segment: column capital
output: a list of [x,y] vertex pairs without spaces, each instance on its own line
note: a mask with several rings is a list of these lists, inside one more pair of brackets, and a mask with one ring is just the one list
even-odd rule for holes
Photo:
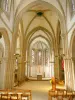
[[65,38],[65,34],[63,32],[60,36],[62,36],[60,37],[64,39]]

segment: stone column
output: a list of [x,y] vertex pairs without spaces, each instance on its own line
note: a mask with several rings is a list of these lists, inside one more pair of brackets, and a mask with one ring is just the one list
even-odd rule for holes
[[[7,82],[9,78],[8,73],[6,70],[7,68],[7,60],[4,58],[2,58],[1,64],[2,62],[1,71],[1,80],[0,78],[1,81],[0,88],[3,89],[6,87],[7,87],[8,83]],[[7,76],[8,76],[8,77],[7,78]],[[6,86],[5,87],[5,85],[6,85]]]
[[72,85],[72,90],[74,90],[75,92],[75,58],[72,58],[71,63],[72,69],[72,73],[71,71],[72,75],[72,82],[73,80]]
[[54,67],[54,76],[58,79],[60,79],[59,72],[59,56],[55,56],[55,60]]
[[[11,70],[11,67],[10,67],[10,60],[8,58],[3,58],[3,62],[4,64],[3,64],[3,67],[4,67],[4,72],[3,72],[3,75],[4,75],[4,83],[3,83],[4,84],[4,88],[6,88],[6,89],[10,89],[12,86],[11,82],[13,80],[13,75],[11,80],[11,73],[13,73],[13,70]],[[12,71],[12,72],[11,72]]]
[[73,60],[68,58],[69,59],[65,59],[65,66],[64,70],[65,74],[65,88],[68,90],[74,90],[74,71]]

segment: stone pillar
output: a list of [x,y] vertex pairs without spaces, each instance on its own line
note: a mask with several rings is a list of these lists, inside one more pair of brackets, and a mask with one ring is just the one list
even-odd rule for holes
[[22,79],[22,74],[21,76],[22,70],[22,65],[21,58],[18,58],[18,65],[17,63],[18,69],[18,81],[20,82]]
[[[3,58],[3,61],[4,65],[3,63],[4,67],[4,73],[3,71],[4,79],[4,88],[7,89],[11,89],[9,88],[13,87],[11,83],[12,80],[13,80],[13,76],[12,75],[13,71],[10,66],[10,59],[6,58]],[[11,78],[12,76],[12,79]]]
[[[1,65],[2,65],[0,70],[1,70],[0,76],[1,74],[0,79],[0,89],[4,89],[5,87],[5,81],[6,77],[5,74],[6,76],[8,72],[6,72],[7,64],[7,63],[6,59],[2,58]],[[7,83],[6,81],[6,85],[9,85]],[[7,79],[7,81],[8,81],[8,80]]]
[[65,88],[68,90],[74,90],[74,71],[73,60],[68,58],[69,59],[65,59],[65,66],[64,70],[65,74]]
[[25,66],[26,68],[24,60],[25,62],[26,60],[26,52],[23,51],[24,54],[25,52],[25,56],[23,53],[21,58],[20,61],[20,67],[21,77],[21,81],[24,81],[25,79]]
[[59,70],[59,56],[57,56],[55,57],[54,70],[54,76],[58,79],[60,79],[59,73],[60,75]]
[[75,92],[75,58],[72,58],[71,62],[72,68],[72,73],[71,71],[72,75],[72,80],[73,80],[72,84],[72,88]]

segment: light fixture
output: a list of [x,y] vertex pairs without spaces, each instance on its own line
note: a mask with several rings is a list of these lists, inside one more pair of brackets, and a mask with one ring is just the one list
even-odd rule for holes
[[41,11],[37,12],[38,17],[39,16],[42,16],[44,14],[42,13],[44,12]]
[[16,58],[21,56],[21,55],[17,53],[13,55],[16,57]]

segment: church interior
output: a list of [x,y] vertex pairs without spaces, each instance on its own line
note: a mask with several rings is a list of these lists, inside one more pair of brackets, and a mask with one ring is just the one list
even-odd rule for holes
[[75,0],[0,0],[0,100],[50,100],[54,100],[55,97],[56,99],[57,100],[65,100],[64,97],[67,100],[74,100],[75,98]]

